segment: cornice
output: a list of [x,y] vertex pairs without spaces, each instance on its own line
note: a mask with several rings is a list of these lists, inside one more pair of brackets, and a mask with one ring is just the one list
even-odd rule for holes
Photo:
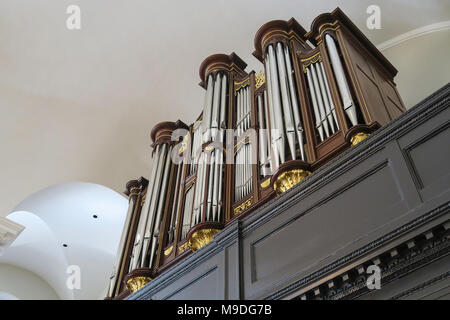
[[24,229],[25,227],[6,218],[2,217],[0,217],[0,254],[13,242]]
[[450,29],[450,20],[446,21],[440,22],[418,28],[402,34],[391,39],[381,43],[376,46],[378,50],[382,51],[398,45],[404,42],[430,33],[442,31]]

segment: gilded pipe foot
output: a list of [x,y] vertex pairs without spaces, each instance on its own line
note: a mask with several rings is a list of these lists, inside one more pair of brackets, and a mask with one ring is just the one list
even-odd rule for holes
[[126,283],[128,289],[133,293],[137,291],[143,287],[152,280],[152,278],[145,276],[135,276],[137,277],[130,278]]
[[273,185],[273,187],[276,193],[279,194],[283,193],[291,188],[308,176],[310,173],[309,171],[301,169],[293,169],[295,170],[291,170],[281,173],[277,178]]
[[370,135],[370,134],[363,132],[358,132],[350,139],[351,145],[354,146],[365,139],[366,138]]
[[188,245],[192,251],[196,251],[206,245],[213,240],[213,237],[221,230],[217,229],[209,228],[204,228],[206,229],[201,229],[194,232],[190,238],[188,242]]

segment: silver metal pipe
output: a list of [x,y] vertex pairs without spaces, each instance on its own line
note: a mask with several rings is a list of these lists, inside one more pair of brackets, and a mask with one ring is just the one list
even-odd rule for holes
[[199,171],[200,179],[199,177],[198,184],[199,182],[198,189],[199,189],[198,196],[198,210],[197,212],[195,224],[197,224],[201,221],[203,213],[204,195],[205,187],[204,182],[206,170],[206,166],[205,159],[206,155],[203,151],[200,158],[201,166],[201,171]]
[[290,59],[290,54],[289,49],[286,45],[284,53],[285,53],[286,69],[288,77],[290,96],[290,100],[292,104],[294,119],[295,130],[296,130],[299,142],[299,146],[300,150],[301,158],[304,162],[306,159],[304,148],[304,144],[303,133],[304,131],[301,119],[299,108],[297,101],[297,97],[294,79],[293,78],[293,70]]
[[204,143],[209,141],[210,137],[211,120],[213,92],[213,87],[214,83],[213,76],[210,74],[208,78],[207,90],[206,95],[206,102],[204,107],[202,123],[203,139]]
[[197,221],[197,217],[199,213],[200,209],[200,199],[201,185],[202,165],[202,160],[203,152],[199,154],[198,159],[199,157],[198,163],[196,177],[195,185],[194,202],[193,213],[192,226],[196,225]]
[[220,87],[222,82],[221,79],[221,75],[219,72],[215,80],[212,111],[211,124],[211,129],[212,139],[214,142],[217,138],[217,131],[219,123],[219,106],[221,95],[221,89]]
[[206,221],[211,221],[212,212],[212,198],[213,194],[214,174],[214,161],[215,159],[211,152],[209,159],[209,172],[207,188],[208,188],[207,199],[207,204],[206,209],[207,207],[206,216]]
[[156,145],[155,156],[152,167],[152,170],[146,195],[143,207],[142,207],[137,230],[133,245],[132,255],[130,263],[130,271],[133,270],[137,267],[141,252],[144,234],[148,218],[149,212],[148,213],[151,200],[153,193],[154,183],[160,162],[161,154],[160,149],[160,145]]
[[181,239],[179,240],[184,240],[191,226],[191,220],[193,219],[192,214],[193,196],[194,192],[194,188],[193,186],[186,192],[185,197],[185,203],[183,217],[183,223],[182,228]]
[[[222,150],[216,150],[216,166],[218,163],[218,171],[217,178],[218,191],[216,195],[217,199],[217,221],[220,222],[221,220],[221,212],[223,204],[222,203],[222,192],[223,170],[223,154]],[[222,92],[221,107],[220,122],[219,135],[220,143],[223,144],[225,131],[227,127],[226,121],[226,117],[227,113],[226,114],[227,107],[226,103],[227,87],[227,78],[224,74],[222,81]]]
[[318,132],[320,137],[320,141],[323,141],[324,139],[322,124],[319,113],[314,86],[314,84],[311,75],[311,71],[310,67],[306,67],[307,73],[307,77],[308,85],[311,97],[313,108],[315,118],[316,128]]
[[292,108],[290,98],[288,92],[288,81],[286,73],[286,64],[285,62],[282,44],[278,42],[277,45],[277,50],[278,74],[280,87],[284,119],[287,139],[290,150],[292,160],[296,160],[296,156],[295,137],[296,133],[294,129],[294,123],[293,119]]
[[177,167],[177,172],[176,177],[174,194],[176,198],[175,197],[174,203],[172,207],[172,211],[169,224],[168,235],[168,243],[171,243],[173,241],[176,229],[176,225],[177,221],[176,217],[178,212],[179,206],[181,198],[181,194],[180,190],[181,188],[182,172],[184,171],[184,167],[183,162],[180,162]]
[[163,144],[162,147],[161,156],[159,160],[158,169],[154,183],[154,189],[153,189],[149,212],[149,217],[145,229],[142,247],[140,266],[145,268],[145,260],[149,245],[152,240],[154,225],[155,217],[157,209],[157,203],[161,193],[161,185],[163,178],[163,173],[167,156],[167,144]]
[[259,139],[259,155],[260,159],[261,175],[266,176],[265,168],[266,162],[266,143],[264,133],[265,125],[264,120],[263,107],[262,103],[263,104],[261,95],[258,95],[257,100],[258,117],[259,127],[258,133]]
[[326,117],[326,114],[319,85],[316,72],[314,65],[310,65],[310,70],[311,70],[314,87],[316,93],[316,97],[319,109],[321,122],[323,127],[325,131],[326,138],[328,138],[330,135],[328,124]]
[[223,182],[222,184],[223,178],[223,156],[222,149],[219,153],[218,151],[219,164],[218,168],[219,166],[218,172],[219,170],[218,179],[218,202],[217,217],[217,221],[220,222],[221,220],[221,213],[223,205],[222,200],[222,194]]
[[128,209],[127,212],[123,230],[121,236],[116,256],[116,260],[113,269],[113,273],[111,277],[110,285],[109,290],[109,297],[113,297],[114,293],[116,290],[117,284],[121,266],[125,247],[125,243],[129,233],[131,221],[135,207],[135,203],[134,198],[130,196]]
[[216,220],[218,209],[218,201],[219,181],[220,159],[221,150],[220,149],[216,149],[215,151],[214,149],[214,173],[213,186],[210,186],[210,188],[213,188],[212,205],[212,220],[214,221],[218,221]]
[[269,45],[268,49],[269,55],[271,79],[272,95],[274,107],[274,117],[277,124],[276,129],[279,129],[274,131],[275,140],[277,145],[277,151],[279,155],[281,164],[285,162],[285,158],[284,135],[281,133],[284,132],[284,127],[282,117],[282,113],[280,95],[280,91],[279,87],[276,67],[275,54],[272,45]]
[[240,91],[237,91],[236,100],[236,122],[235,127],[238,137],[240,134],[240,116],[241,100],[240,95],[241,95]]
[[345,77],[345,73],[340,59],[336,45],[333,38],[328,34],[325,35],[325,40],[332,65],[333,70],[335,75],[341,97],[344,110],[348,116],[353,126],[358,124],[355,106],[352,100],[351,94]]
[[227,127],[226,120],[227,101],[226,100],[228,86],[227,88],[227,77],[225,73],[222,78],[221,93],[220,113],[219,124],[219,129],[224,129]]
[[334,103],[332,98],[331,93],[329,86],[328,80],[324,69],[323,62],[319,62],[320,67],[324,81],[325,84],[326,94],[328,98],[329,103],[332,114],[335,121],[336,127],[338,131],[339,129],[339,124],[337,118],[337,116]]
[[326,116],[327,119],[331,129],[331,133],[334,133],[335,131],[334,123],[330,105],[327,94],[325,85],[324,80],[322,77],[322,71],[318,62],[312,65],[315,69],[316,73],[318,77],[320,90],[323,100],[325,108]]
[[202,221],[204,210],[204,206],[206,194],[204,193],[206,192],[205,187],[207,182],[206,179],[207,159],[207,155],[204,151],[202,162],[203,162],[202,171],[201,188],[200,197],[200,208],[197,223],[199,223]]
[[279,153],[277,147],[276,140],[278,136],[276,133],[277,129],[277,125],[274,113],[275,113],[272,91],[271,86],[271,67],[270,63],[269,54],[266,54],[265,65],[266,71],[268,99],[269,105],[269,114],[270,128],[271,144],[271,148],[269,149],[271,157],[272,167],[272,171],[276,170],[279,165]]
[[270,171],[268,174],[270,174],[273,172],[271,155],[270,146],[271,137],[270,136],[270,117],[269,112],[267,95],[267,91],[263,91],[264,101],[264,108],[266,124],[265,132],[266,134],[266,142],[267,140],[266,146],[266,150],[265,150],[267,162],[269,163]]
[[246,130],[250,128],[251,124],[251,116],[250,118],[251,112],[251,103],[250,90],[250,86],[247,86],[246,88],[247,102],[246,119],[247,119],[246,124],[247,122],[246,129]]
[[[163,176],[163,182],[162,186],[160,190],[160,194],[158,203],[158,207],[155,220],[154,227],[152,234],[152,241],[150,254],[150,258],[148,267],[152,268],[156,249],[158,244],[159,237],[161,229],[161,222],[165,207],[165,203],[167,192],[168,183],[171,165],[171,155],[172,147],[169,147],[166,157]],[[144,250],[144,252],[144,258],[146,255]]]

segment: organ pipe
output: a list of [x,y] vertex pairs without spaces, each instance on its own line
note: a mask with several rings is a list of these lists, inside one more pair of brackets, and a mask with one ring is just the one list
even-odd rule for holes
[[322,75],[322,71],[318,62],[312,65],[315,69],[318,77],[320,89],[320,93],[325,107],[326,118],[328,121],[329,126],[330,125],[332,135],[335,131],[335,130],[332,113],[331,112],[330,102],[329,102],[324,81]]
[[295,129],[297,133],[299,144],[301,160],[306,161],[305,153],[304,151],[303,126],[301,120],[299,108],[297,101],[297,97],[293,75],[293,70],[291,65],[290,58],[289,49],[285,46],[285,53],[286,69],[288,77],[289,86],[290,92],[290,100],[292,104],[293,116],[294,114]]
[[132,216],[135,208],[135,197],[130,195],[129,202],[128,210],[126,216],[124,227],[120,240],[119,245],[116,256],[116,259],[108,290],[108,296],[113,297],[118,285],[120,285],[118,277],[120,272],[123,256],[124,258],[125,243],[129,233]]
[[286,74],[286,65],[282,45],[281,43],[277,43],[277,54],[276,54],[278,65],[278,74],[281,96],[282,105],[285,124],[286,134],[291,154],[291,158],[294,160],[296,159],[295,136],[294,125],[293,121],[292,108],[288,94],[288,88],[287,86],[288,82]]
[[[162,185],[159,198],[158,204],[158,208],[156,212],[156,217],[152,232],[147,235],[150,237],[151,243],[150,259],[149,262],[148,267],[151,268],[153,264],[154,257],[160,231],[162,215],[166,198],[167,190],[167,186],[169,178],[170,171],[171,157],[171,153],[172,147],[169,147],[169,151],[165,153],[165,158],[164,172],[162,178]],[[148,252],[144,251],[145,255]],[[145,259],[142,260],[145,261]]]
[[314,84],[311,75],[311,71],[310,67],[307,67],[307,73],[306,71],[307,76],[308,86],[310,94],[313,107],[314,114],[315,120],[315,125],[318,132],[319,133],[320,141],[324,141],[324,136],[323,132],[322,123],[319,112],[319,110],[316,98],[316,92],[314,88]]
[[342,101],[343,107],[351,122],[352,126],[358,124],[355,106],[351,97],[350,89],[349,88],[345,77],[345,73],[340,59],[336,45],[333,38],[329,34],[325,34],[325,39],[332,66],[337,83],[340,94]]
[[282,112],[280,95],[279,82],[278,82],[276,65],[274,49],[271,44],[268,49],[269,57],[269,62],[271,87],[273,104],[274,112],[274,116],[277,126],[274,128],[277,129],[275,133],[276,142],[278,155],[279,155],[280,163],[285,163],[285,154],[284,137],[283,133],[284,131],[284,127],[282,117]]
[[319,85],[315,67],[313,63],[310,67],[313,83],[313,87],[316,94],[316,98],[319,110],[321,124],[324,129],[325,133],[325,137],[328,138],[330,135],[328,123],[326,119],[326,115],[322,97]]
[[153,163],[152,172],[150,178],[151,183],[149,183],[147,193],[145,200],[144,205],[141,211],[140,219],[139,220],[137,233],[135,237],[135,241],[132,254],[132,259],[130,265],[130,271],[136,268],[138,264],[139,260],[141,256],[141,251],[143,243],[143,239],[146,226],[149,214],[149,208],[151,200],[153,195],[153,191],[155,188],[155,182],[157,178],[158,170],[162,158],[161,154],[164,151],[160,151],[160,147],[161,146],[157,145],[155,153],[155,157]]
[[149,212],[149,216],[146,224],[143,239],[142,250],[141,254],[140,267],[145,267],[148,249],[152,241],[156,215],[157,215],[157,208],[158,200],[160,196],[160,190],[163,181],[164,166],[166,162],[167,150],[167,144],[163,144],[162,148],[162,152],[161,156],[159,160],[158,169],[155,180],[154,192],[152,192]]
[[339,126],[336,113],[335,106],[332,99],[331,92],[329,86],[327,77],[322,62],[319,62],[320,67],[322,75],[322,76],[324,80],[326,91],[326,95],[328,99],[332,114],[335,121],[336,126],[337,130],[339,130]]
[[269,56],[267,52],[266,59],[266,71],[267,85],[269,112],[269,119],[271,126],[270,125],[271,137],[271,143],[273,170],[280,165],[279,158],[279,153],[277,145],[277,139],[281,139],[280,132],[279,124],[275,115],[275,110],[272,91],[271,68]]

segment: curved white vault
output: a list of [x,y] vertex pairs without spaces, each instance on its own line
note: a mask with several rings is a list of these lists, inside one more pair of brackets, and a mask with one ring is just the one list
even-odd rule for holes
[[[46,188],[30,196],[23,201],[6,217],[26,227],[25,229],[0,258],[0,263],[6,263],[26,269],[40,276],[54,289],[61,299],[94,299],[101,298],[111,272],[127,209],[128,203],[127,199],[111,189],[96,184],[80,182],[74,182],[56,185]],[[72,289],[67,286],[68,278],[74,273],[68,273],[68,266],[80,266],[81,289]]]

